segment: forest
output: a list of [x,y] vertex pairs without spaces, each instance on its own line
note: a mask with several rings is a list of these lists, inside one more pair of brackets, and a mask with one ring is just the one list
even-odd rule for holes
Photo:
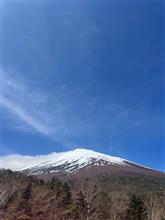
[[98,182],[93,182],[89,179],[85,179],[77,182],[73,180],[66,181],[54,178],[46,181],[29,176],[24,175],[19,173],[15,173],[9,170],[0,170],[0,177],[1,184],[0,191],[0,219],[5,220],[165,220],[165,205],[164,182],[156,183],[155,186],[150,186],[148,189],[141,185],[138,190],[136,186],[135,189],[128,186],[124,189],[119,186],[115,189],[110,186],[108,178]]

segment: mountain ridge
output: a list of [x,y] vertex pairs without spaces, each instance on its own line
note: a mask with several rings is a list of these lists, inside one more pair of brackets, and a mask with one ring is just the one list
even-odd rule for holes
[[83,170],[89,170],[93,167],[97,169],[96,174],[100,169],[101,172],[106,171],[111,172],[115,169],[118,173],[119,170],[135,172],[142,172],[146,171],[159,172],[159,171],[153,169],[133,162],[122,158],[108,155],[91,150],[89,149],[77,148],[70,151],[56,153],[56,152],[47,155],[31,156],[27,156],[15,155],[7,156],[2,159],[3,163],[1,163],[2,168],[8,168],[19,172],[23,172],[29,175],[43,175],[47,174],[56,175],[58,174],[63,175],[72,175],[79,172]]

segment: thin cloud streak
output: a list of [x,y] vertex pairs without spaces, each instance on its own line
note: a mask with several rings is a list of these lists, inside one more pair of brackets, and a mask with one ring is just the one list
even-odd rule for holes
[[44,95],[42,96],[41,92],[37,91],[34,91],[32,87],[29,85],[25,79],[23,80],[20,75],[16,74],[13,74],[15,78],[11,77],[10,74],[3,72],[4,76],[3,85],[2,101],[1,99],[0,105],[5,109],[12,115],[17,117],[18,118],[14,120],[18,123],[19,120],[23,121],[25,125],[29,126],[36,131],[47,136],[49,136],[53,138],[53,134],[54,130],[48,122],[50,120],[48,116],[44,111],[42,112],[43,107],[45,100],[46,100]]
[[[60,91],[56,98],[53,98],[50,94],[43,91],[40,87],[40,85],[33,82],[17,73],[18,72],[10,71],[8,72],[3,72],[3,88],[2,99],[0,105],[11,119],[14,123],[10,127],[18,131],[23,132],[28,132],[30,133],[37,132],[44,136],[49,138],[60,145],[63,145],[66,149],[70,149],[77,144],[67,138],[73,135],[70,126],[67,124],[66,116],[70,117],[68,111],[71,112],[71,103],[64,102],[60,99],[64,91]],[[72,129],[75,130],[74,124]]]
[[22,108],[11,101],[5,98],[2,102],[1,105],[8,110],[13,114],[17,115],[17,117],[18,117],[23,120],[23,121],[29,125],[34,129],[39,132],[45,135],[51,136],[52,134],[52,129],[46,126],[42,123],[33,118],[32,116],[27,114],[25,109]]

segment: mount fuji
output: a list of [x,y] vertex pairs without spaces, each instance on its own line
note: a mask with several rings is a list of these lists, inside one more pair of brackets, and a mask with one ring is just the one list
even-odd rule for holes
[[112,174],[132,175],[133,174],[151,174],[153,175],[161,173],[151,169],[124,159],[117,157],[111,156],[101,153],[96,152],[92,150],[82,149],[79,148],[74,150],[65,152],[57,153],[52,153],[47,155],[33,156],[27,156],[15,155],[7,156],[3,157],[1,166],[2,168],[11,169],[11,170],[24,173],[28,175],[34,175],[42,177],[47,176],[51,177],[54,176],[63,176],[86,177],[90,177],[105,173]]

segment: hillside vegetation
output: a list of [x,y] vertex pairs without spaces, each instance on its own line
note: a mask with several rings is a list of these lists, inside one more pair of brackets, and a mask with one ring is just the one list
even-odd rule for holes
[[116,176],[102,175],[98,176],[96,181],[92,181],[89,179],[74,180],[74,179],[65,180],[52,178],[51,180],[45,182],[41,179],[10,171],[11,170],[0,170],[0,220],[144,220],[165,220],[165,178],[159,179],[152,179],[148,180],[144,178]]

